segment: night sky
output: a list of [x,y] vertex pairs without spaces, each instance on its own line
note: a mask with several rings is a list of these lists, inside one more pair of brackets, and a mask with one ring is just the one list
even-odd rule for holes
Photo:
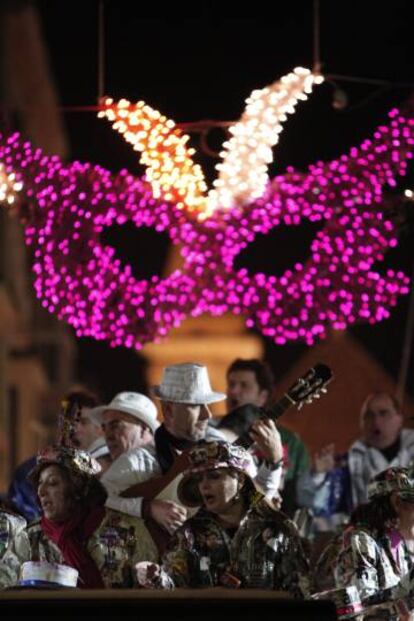
[[[108,0],[104,3],[105,29],[105,93],[116,99],[124,97],[132,101],[142,99],[179,123],[204,119],[237,120],[242,112],[245,99],[254,88],[262,88],[298,66],[313,67],[313,4],[310,0],[273,3],[272,14],[268,3],[256,1],[244,10],[235,2],[170,3],[170,8],[164,9],[138,2]],[[351,2],[320,0],[320,43],[322,72],[414,84],[414,54],[409,0],[389,2],[383,7],[377,1]],[[285,126],[269,172],[271,177],[292,165],[303,171],[313,161],[334,159],[370,135],[378,124],[383,123],[390,108],[403,103],[414,89],[404,86],[382,86],[338,80],[334,82],[346,94],[347,104],[341,111],[332,106],[336,85],[328,82],[318,88],[308,101],[300,104],[296,113]],[[98,93],[98,0],[62,2],[44,1],[38,3],[52,70],[62,106],[96,105]],[[69,139],[71,158],[99,163],[115,172],[125,167],[135,174],[143,174],[136,155],[107,122],[96,118],[96,113],[64,111],[64,118]],[[79,339],[78,377],[99,390],[105,400],[124,388],[144,390],[144,360],[133,352],[122,349],[113,350],[103,343]],[[260,236],[238,258],[237,266],[278,275],[294,262],[306,259],[317,226],[304,224],[299,227],[280,227],[267,236]],[[168,246],[167,236],[127,225],[106,231],[104,241],[115,246],[119,259],[131,263],[136,276],[145,278],[162,272]],[[352,328],[352,332],[395,377],[398,373],[408,301],[405,297],[393,311],[391,319],[373,327],[362,325]],[[266,340],[266,355],[277,374],[283,373],[304,351],[305,345],[278,347]],[[387,255],[384,267],[403,267],[407,274],[411,271],[413,236],[402,237],[400,247]],[[209,179],[213,177],[215,160],[199,151],[197,157]],[[209,135],[209,145],[217,150],[225,135],[218,128]],[[193,135],[193,146],[199,149],[198,136]],[[404,180],[398,190],[411,186],[408,180]],[[411,184],[414,185],[414,169],[410,169]]]

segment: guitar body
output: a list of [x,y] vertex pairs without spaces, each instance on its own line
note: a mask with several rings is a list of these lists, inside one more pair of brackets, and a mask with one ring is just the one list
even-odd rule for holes
[[[146,518],[145,523],[158,549],[161,556],[164,553],[171,538],[170,534],[152,518]],[[174,480],[169,483],[156,498],[157,500],[172,501],[182,506],[177,494],[178,486],[183,477],[182,473],[176,476]],[[187,514],[187,519],[191,517],[197,513],[199,507],[193,508],[185,507]]]
[[[156,477],[135,485],[122,492],[120,496],[129,498],[134,497],[141,497],[148,501],[155,500],[172,501],[182,506],[177,495],[178,486],[183,476],[184,471],[188,468],[189,463],[188,456],[188,452],[184,452],[177,456],[177,457],[169,471],[163,475]],[[153,518],[149,517],[144,520],[147,527],[159,551],[160,555],[164,553],[170,540],[171,536],[168,531],[158,524]],[[193,516],[197,512],[197,508],[191,508],[185,507],[188,518]]]

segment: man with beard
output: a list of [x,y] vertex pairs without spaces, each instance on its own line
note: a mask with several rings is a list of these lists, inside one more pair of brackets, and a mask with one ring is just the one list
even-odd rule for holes
[[[185,363],[165,367],[162,383],[154,388],[154,395],[160,399],[164,422],[155,432],[156,454],[163,473],[171,468],[175,459],[184,449],[192,447],[202,440],[212,440],[223,441],[227,438],[218,430],[209,425],[212,415],[208,405],[226,399],[226,394],[212,391],[206,367],[195,363]],[[250,428],[251,439],[259,446],[264,459],[255,482],[266,494],[277,493],[280,481],[279,465],[283,456],[283,451],[279,435],[273,422],[268,420],[256,420]]]

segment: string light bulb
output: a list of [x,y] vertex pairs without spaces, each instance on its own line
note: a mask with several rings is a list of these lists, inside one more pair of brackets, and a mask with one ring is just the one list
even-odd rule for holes
[[16,198],[16,194],[22,190],[23,184],[15,179],[17,178],[14,173],[7,173],[3,164],[0,162],[0,202],[5,203],[11,205],[15,202]]

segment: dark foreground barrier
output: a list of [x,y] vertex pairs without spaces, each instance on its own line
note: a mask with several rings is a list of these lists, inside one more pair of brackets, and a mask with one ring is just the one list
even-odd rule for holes
[[91,621],[105,618],[117,621],[171,621],[176,619],[182,621],[200,621],[206,619],[213,621],[221,619],[243,621],[336,621],[336,613],[333,603],[325,601],[301,601],[286,598],[286,594],[269,591],[245,590],[235,591],[220,588],[216,589],[177,589],[173,591],[123,590],[105,590],[93,591],[71,590],[45,591],[24,589],[4,591],[0,593],[0,618],[10,621],[23,618],[29,621],[53,619],[53,621]]

